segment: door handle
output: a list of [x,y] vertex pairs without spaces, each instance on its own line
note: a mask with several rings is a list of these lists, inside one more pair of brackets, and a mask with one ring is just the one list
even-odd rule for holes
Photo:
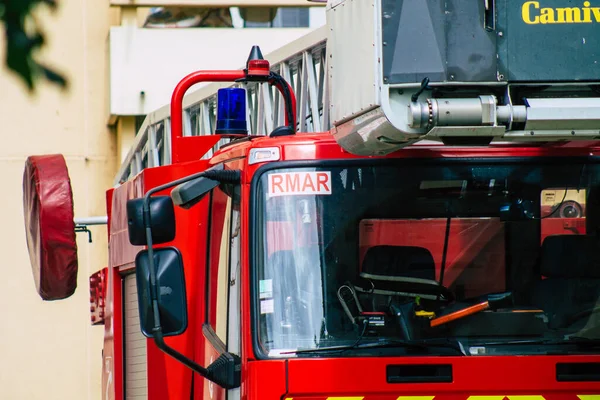
[[556,379],[560,382],[587,382],[600,381],[600,363],[558,363],[556,366]]
[[387,365],[387,383],[429,383],[452,382],[452,364],[405,364],[403,365]]

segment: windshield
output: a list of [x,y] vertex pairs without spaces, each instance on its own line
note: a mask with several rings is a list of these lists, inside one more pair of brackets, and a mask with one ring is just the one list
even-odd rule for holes
[[[554,162],[457,161],[388,164],[276,169],[260,174],[256,195],[258,206],[254,220],[258,253],[255,258],[256,335],[260,353],[270,356],[302,355],[295,351],[367,344],[371,342],[447,340],[464,347],[467,354],[537,354],[551,351],[539,345],[524,345],[529,341],[554,343],[573,337],[600,338],[600,259],[596,234],[600,225],[600,173],[598,165],[571,159]],[[387,346],[385,352],[407,352],[406,347]]]

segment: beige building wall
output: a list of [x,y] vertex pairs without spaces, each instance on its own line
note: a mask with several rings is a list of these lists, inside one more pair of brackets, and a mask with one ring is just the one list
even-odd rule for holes
[[[76,218],[106,215],[105,190],[112,186],[113,179],[134,138],[135,117],[120,117],[113,128],[108,128],[109,106],[108,38],[110,25],[129,24],[140,25],[149,10],[140,8],[131,15],[109,8],[109,1],[92,2],[84,1],[60,1],[57,13],[51,13],[41,7],[35,15],[45,30],[47,45],[39,56],[41,60],[63,72],[69,80],[70,88],[65,92],[47,83],[39,83],[35,93],[30,95],[21,80],[4,67],[5,50],[2,33],[0,36],[0,115],[1,127],[0,166],[3,188],[0,204],[0,220],[4,229],[0,230],[0,250],[3,261],[0,269],[0,317],[0,400],[66,400],[101,399],[103,327],[90,325],[88,276],[106,266],[108,260],[106,226],[92,226],[93,243],[89,244],[85,233],[77,235],[79,262],[78,289],[70,299],[45,303],[36,292],[28,254],[24,227],[22,177],[26,158],[31,155],[62,153],[67,161],[73,187]],[[289,30],[289,41],[301,35],[294,30]],[[243,61],[248,50],[244,48]],[[235,68],[243,63],[235,62]]]
[[0,45],[2,65],[0,69],[0,117],[1,125],[0,168],[3,188],[0,203],[0,218],[3,228],[0,232],[0,250],[2,258],[0,286],[0,400],[101,399],[101,356],[103,327],[90,325],[88,276],[105,265],[107,258],[106,227],[92,227],[94,243],[89,245],[86,234],[78,234],[79,262],[78,290],[70,299],[46,303],[37,295],[29,261],[24,230],[22,198],[22,176],[26,157],[35,154],[62,153],[67,161],[73,186],[76,217],[105,215],[105,188],[110,187],[117,167],[115,135],[106,127],[107,115],[106,49],[110,14],[108,2],[60,1],[57,13],[40,12],[38,16],[47,33],[48,46],[41,56],[43,60],[61,69],[70,80],[70,90],[65,93],[47,84],[40,85],[35,95],[29,95],[21,82],[3,66],[4,44]]

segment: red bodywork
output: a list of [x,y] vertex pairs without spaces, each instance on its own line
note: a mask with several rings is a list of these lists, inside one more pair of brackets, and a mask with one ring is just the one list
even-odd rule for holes
[[93,325],[105,323],[104,319],[106,315],[106,302],[107,288],[109,284],[108,268],[105,268],[91,275],[89,280],[90,290],[90,302],[91,322]]
[[[123,330],[123,312],[122,289],[124,276],[133,271],[135,254],[142,248],[129,245],[125,207],[127,200],[140,197],[151,188],[206,169],[211,165],[223,163],[227,169],[241,169],[241,251],[240,260],[241,314],[240,329],[242,376],[239,398],[249,400],[316,399],[349,400],[414,400],[451,399],[500,400],[506,397],[513,400],[556,399],[588,399],[583,395],[600,395],[600,382],[561,382],[557,381],[556,364],[566,362],[600,362],[600,355],[566,356],[390,357],[319,358],[276,360],[259,360],[254,351],[251,319],[250,272],[250,184],[261,163],[248,165],[249,151],[254,148],[280,148],[280,161],[320,161],[340,159],[413,158],[559,157],[596,155],[599,149],[587,147],[584,143],[575,146],[533,147],[513,146],[478,148],[449,148],[442,146],[413,146],[384,157],[358,157],[343,150],[328,133],[256,138],[225,147],[209,161],[199,159],[221,139],[217,136],[186,137],[182,135],[182,101],[185,91],[193,84],[204,81],[229,81],[247,76],[247,71],[210,71],[191,74],[183,80],[174,92],[171,112],[173,165],[146,169],[133,179],[106,193],[109,222],[109,267],[101,275],[104,291],[95,286],[92,295],[106,297],[104,315],[105,337],[103,355],[103,399],[124,399]],[[209,219],[209,197],[205,198],[189,210],[176,208],[176,239],[164,246],[176,246],[182,253],[185,271],[189,326],[183,335],[166,339],[170,346],[205,367],[219,356],[203,329],[206,305],[205,294],[206,282],[207,226]],[[158,349],[152,340],[146,340],[148,396],[149,400],[186,399],[226,399],[225,391],[201,377]],[[503,228],[499,221],[481,222],[463,219],[452,226],[461,242],[450,244],[446,279],[451,282],[456,279],[455,270],[468,263],[476,262],[470,254],[479,246],[490,246],[490,250],[500,258],[503,253],[502,242],[495,240]],[[366,220],[361,225],[361,255],[374,243],[411,244],[415,237],[386,233],[395,223],[414,224],[409,228],[424,238],[439,221],[412,222],[404,221]],[[387,382],[387,367],[398,365],[449,364],[452,368],[452,381],[446,383],[400,384]],[[440,237],[436,234],[428,237],[436,263],[440,269]],[[564,224],[544,231],[548,235],[555,228],[561,234],[566,220],[557,220]],[[268,63],[253,63],[253,67],[268,71]],[[498,263],[495,273],[502,274],[502,264]],[[290,238],[286,246],[294,246],[294,238]],[[288,125],[296,126],[295,121],[286,121]],[[213,214],[223,205],[217,203]],[[296,107],[292,98],[294,120]]]
[[[253,350],[251,330],[249,256],[249,208],[250,182],[261,164],[247,165],[248,153],[252,148],[277,147],[281,150],[281,161],[346,159],[359,158],[342,150],[328,133],[318,134],[305,134],[276,138],[258,138],[227,147],[216,154],[210,161],[198,160],[143,170],[136,178],[107,193],[107,202],[110,225],[110,260],[107,272],[108,283],[105,328],[103,391],[107,399],[123,399],[123,351],[121,301],[121,287],[123,276],[132,270],[134,258],[139,249],[129,245],[125,204],[128,199],[139,197],[150,188],[207,168],[212,164],[225,163],[226,167],[240,169],[242,173],[241,333],[242,383],[240,394],[242,399],[365,399],[370,400],[417,399],[466,399],[472,396],[485,396],[486,400],[507,398],[532,399],[577,399],[577,395],[600,394],[600,382],[557,382],[555,364],[562,362],[600,362],[600,356],[438,357],[364,358],[326,358],[275,360],[258,360]],[[205,366],[218,355],[202,331],[205,300],[206,223],[208,216],[208,202],[206,198],[189,210],[176,209],[177,238],[167,245],[178,246],[184,258],[188,299],[189,327],[182,336],[167,339],[169,344],[187,356]],[[148,382],[148,399],[153,400],[178,399],[225,399],[225,392],[196,374],[192,380],[192,371],[156,348],[152,340],[147,340]],[[599,150],[586,147],[524,147],[454,148],[413,146],[388,156],[388,158],[519,157],[596,155]],[[493,240],[502,230],[502,223],[493,219],[485,223],[467,220],[456,222],[453,228],[458,232],[464,230],[470,232],[461,236],[461,243],[450,244],[446,280],[453,281],[453,269],[471,261],[468,248],[488,245],[502,258],[503,245]],[[452,364],[454,382],[433,384],[395,384],[386,382],[386,368],[389,364]],[[361,255],[374,243],[406,244],[418,239],[386,234],[394,222],[382,220],[365,220],[361,225]],[[444,224],[440,221],[433,220],[419,223],[411,228],[413,232],[432,232],[431,224]],[[187,140],[211,147],[215,138],[180,137],[181,145]],[[438,264],[440,240],[437,234],[429,237],[432,252]],[[415,224],[415,222],[397,221],[394,223]]]

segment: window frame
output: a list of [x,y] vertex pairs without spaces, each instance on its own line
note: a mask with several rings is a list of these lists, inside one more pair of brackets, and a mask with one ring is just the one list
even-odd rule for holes
[[[210,192],[208,214],[208,229],[206,252],[205,299],[204,316],[202,326],[202,332],[206,339],[221,353],[228,351],[229,345],[228,340],[230,333],[230,321],[229,314],[230,310],[232,257],[232,235],[233,231],[234,213],[238,213],[237,220],[241,222],[241,210],[236,210],[234,206],[234,199],[218,186]],[[224,277],[226,294],[224,294],[225,302],[224,306],[225,318],[225,337],[221,338],[217,333],[218,327],[211,325],[210,316],[212,304],[211,279],[213,278],[212,269],[213,256],[212,247],[214,244],[213,240],[219,240],[222,242],[225,238],[224,234],[226,234],[226,254],[227,259],[224,265],[226,269]],[[213,237],[214,222],[215,190],[219,190],[226,200],[225,208],[223,229],[220,238]],[[236,251],[238,252],[238,261],[241,257],[241,241],[239,239]],[[218,293],[219,284],[218,282],[219,276],[217,275],[217,304],[220,296]],[[213,305],[218,308],[218,304]]]
[[[297,168],[356,167],[400,167],[460,165],[476,165],[480,164],[497,165],[534,165],[538,164],[561,165],[572,163],[586,164],[600,164],[600,156],[582,154],[582,155],[557,156],[553,155],[527,156],[520,156],[510,157],[502,155],[478,156],[473,157],[463,156],[452,158],[435,157],[427,158],[420,157],[412,158],[359,159],[298,160],[273,162],[262,165],[253,172],[251,179],[249,197],[249,264],[250,323],[252,351],[257,360],[284,360],[292,358],[304,358],[300,355],[292,355],[286,358],[278,357],[271,357],[262,349],[259,337],[260,306],[258,300],[259,294],[257,267],[262,252],[258,245],[263,238],[262,224],[257,223],[257,217],[260,213],[262,201],[256,194],[261,183],[262,176],[272,170]],[[589,223],[586,217],[586,224]]]

